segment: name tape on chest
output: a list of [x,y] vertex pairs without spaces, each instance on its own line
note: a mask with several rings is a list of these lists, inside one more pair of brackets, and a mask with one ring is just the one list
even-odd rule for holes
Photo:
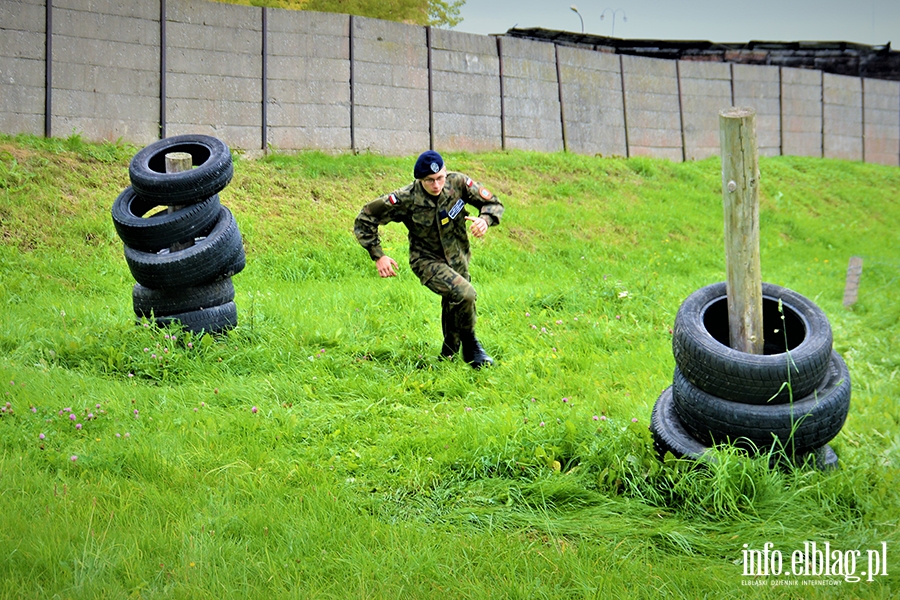
[[449,212],[450,219],[455,219],[464,207],[464,202],[462,199],[458,199]]

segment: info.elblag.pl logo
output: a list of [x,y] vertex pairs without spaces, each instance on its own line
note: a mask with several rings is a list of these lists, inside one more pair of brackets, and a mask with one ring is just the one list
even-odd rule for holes
[[[776,548],[772,542],[766,542],[761,549],[751,549],[748,544],[744,544],[742,554],[743,576],[757,578],[743,581],[743,585],[836,585],[845,582],[874,581],[878,577],[888,576],[887,542],[881,542],[880,547],[864,550],[843,550],[832,548],[830,542],[821,543],[805,541],[802,549],[796,549],[786,554]],[[769,581],[766,577],[789,578],[793,579]]]

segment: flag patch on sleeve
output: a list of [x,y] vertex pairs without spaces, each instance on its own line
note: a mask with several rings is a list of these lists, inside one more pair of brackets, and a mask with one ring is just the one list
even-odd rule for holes
[[388,201],[391,205],[395,205],[399,203],[399,201],[394,194],[390,194],[388,197]]

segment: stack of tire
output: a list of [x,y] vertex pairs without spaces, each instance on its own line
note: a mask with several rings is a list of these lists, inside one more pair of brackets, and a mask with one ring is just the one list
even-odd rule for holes
[[[139,323],[146,317],[162,327],[177,321],[185,331],[218,333],[237,326],[237,310],[234,300],[235,292],[231,278],[245,267],[245,255],[241,236],[233,214],[221,204],[218,195],[231,181],[233,170],[231,152],[226,144],[214,137],[202,135],[181,135],[159,140],[136,153],[129,165],[130,185],[118,196],[112,207],[112,217],[116,231],[123,242],[126,262],[136,282],[132,290],[133,307]],[[166,155],[171,153],[190,153],[193,168],[178,173],[166,173]]]
[[840,432],[849,411],[851,388],[849,372],[843,358],[831,348],[833,340],[831,327],[823,311],[807,298],[787,288],[766,283],[762,284],[764,354],[743,353],[730,347],[726,284],[722,282],[704,287],[690,295],[679,308],[673,330],[673,352],[676,364],[672,385],[665,389],[654,405],[650,427],[656,452],[662,461],[668,451],[677,457],[704,460],[711,446],[728,443],[753,455],[771,456],[797,465],[811,459],[820,470],[837,466],[837,457],[828,443]]

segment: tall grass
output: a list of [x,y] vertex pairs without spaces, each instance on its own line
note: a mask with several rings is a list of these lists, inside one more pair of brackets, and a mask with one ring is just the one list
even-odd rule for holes
[[[508,206],[504,222],[473,244],[472,276],[479,293],[479,335],[498,364],[476,373],[460,362],[439,362],[439,304],[407,268],[403,227],[384,228],[384,247],[401,265],[400,277],[383,281],[351,234],[352,221],[363,202],[408,183],[414,157],[271,155],[254,161],[237,155],[234,180],[220,197],[236,216],[248,255],[247,269],[235,278],[240,325],[218,338],[135,324],[130,297],[132,282],[108,211],[125,184],[132,146],[19,136],[0,138],[0,402],[7,405],[0,418],[0,598],[256,598],[572,598],[835,597],[888,598],[898,593],[900,394],[900,227],[897,168],[809,158],[761,158],[762,278],[811,297],[827,314],[853,380],[851,415],[832,445],[840,457],[839,470],[777,469],[724,448],[707,468],[655,457],[648,429],[650,409],[673,375],[670,329],[680,302],[695,289],[724,278],[720,177],[717,159],[689,163],[518,152],[446,155],[448,164],[488,185]],[[741,552],[771,543],[787,555],[812,541],[843,551],[888,548],[888,575],[835,585],[776,586],[791,578],[765,577],[766,586],[745,586]],[[853,254],[865,257],[859,302],[848,310],[841,305],[846,264]]]

